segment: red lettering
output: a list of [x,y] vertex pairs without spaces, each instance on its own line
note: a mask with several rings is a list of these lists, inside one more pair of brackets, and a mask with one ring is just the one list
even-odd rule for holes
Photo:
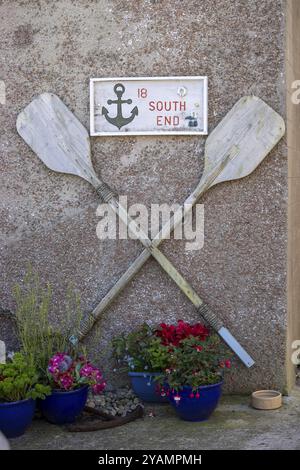
[[147,96],[147,89],[145,88],[141,88],[143,89],[138,89],[138,97],[141,98],[146,98]]
[[173,111],[186,111],[186,101],[163,101],[159,100],[161,101],[150,101],[149,104],[149,110],[152,111],[157,111],[159,112],[164,111],[168,112]]
[[163,102],[161,101],[159,101],[156,103],[156,107],[157,111],[162,111],[163,109]]
[[180,121],[179,116],[175,115],[176,116],[163,116],[159,115],[158,117],[157,115],[157,126],[178,126]]

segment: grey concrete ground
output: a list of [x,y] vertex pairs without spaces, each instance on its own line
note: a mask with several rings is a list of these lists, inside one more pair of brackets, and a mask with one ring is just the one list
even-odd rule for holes
[[[121,450],[125,449],[146,450],[175,450],[240,449],[258,450],[271,449],[300,449],[299,421],[300,411],[300,387],[296,387],[291,396],[284,398],[284,403],[281,409],[273,411],[260,411],[250,408],[248,398],[239,396],[224,396],[220,405],[209,421],[202,423],[190,423],[179,420],[169,405],[147,406],[145,418],[114,429],[89,433],[69,433],[61,427],[49,424],[41,420],[36,420],[29,431],[22,437],[11,441],[11,449],[72,449]],[[155,413],[155,417],[149,417],[150,410]]]

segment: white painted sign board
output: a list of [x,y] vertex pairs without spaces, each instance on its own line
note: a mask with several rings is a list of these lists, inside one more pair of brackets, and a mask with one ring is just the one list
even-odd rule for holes
[[111,78],[94,78],[90,80],[90,136],[139,135],[200,135],[207,134],[207,77],[195,76],[191,77]]

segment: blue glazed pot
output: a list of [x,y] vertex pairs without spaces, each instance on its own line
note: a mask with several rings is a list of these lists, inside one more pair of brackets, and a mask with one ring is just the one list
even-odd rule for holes
[[0,403],[0,429],[7,438],[12,438],[20,436],[24,433],[27,428],[31,423],[34,415],[35,409],[36,400],[28,399],[18,401],[16,402],[12,402]]
[[140,372],[129,372],[128,374],[131,380],[132,389],[133,389],[135,393],[141,400],[145,402],[160,403],[164,403],[168,402],[168,398],[160,396],[159,388],[157,383],[154,378],[160,375],[160,373]]
[[170,392],[169,399],[177,414],[182,420],[198,422],[207,420],[209,418],[216,408],[222,393],[222,388],[223,382],[211,385],[198,387],[199,398],[195,397],[191,398],[192,388],[186,386],[179,392],[180,400],[178,401],[174,399],[176,397],[177,393]]
[[53,390],[51,394],[39,402],[40,409],[44,417],[50,422],[54,424],[61,424],[72,423],[83,410],[87,400],[89,386],[85,386],[78,389],[67,391]]

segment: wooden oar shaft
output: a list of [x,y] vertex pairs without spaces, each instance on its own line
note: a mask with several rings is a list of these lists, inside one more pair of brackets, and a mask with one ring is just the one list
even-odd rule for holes
[[[218,332],[223,326],[221,322],[208,308],[201,308],[204,304],[204,302],[192,287],[162,252],[156,247],[142,230],[137,225],[134,220],[130,218],[126,210],[119,204],[118,200],[114,197],[113,193],[102,181],[97,188],[97,192],[104,201],[109,204],[114,211],[127,226],[128,226],[129,230],[134,230],[134,233],[139,235],[139,239],[149,253],[149,257],[151,255],[157,260],[160,265],[186,296],[200,312],[207,322]],[[218,172],[216,170],[214,173],[216,178]],[[157,243],[162,240],[157,239]],[[178,217],[176,221],[178,224]]]
[[[109,291],[103,298],[93,311],[88,314],[81,323],[79,330],[71,337],[74,343],[84,338],[89,332],[99,317],[114,300],[123,290],[126,286],[140,270],[151,255],[150,249],[146,248],[135,260]],[[170,234],[192,208],[200,197],[210,186],[223,170],[230,156],[226,154],[220,161],[220,165],[213,169],[206,177],[201,179],[194,191],[188,196],[183,205],[171,218],[169,222],[165,224],[152,241],[153,247],[158,247],[164,239],[168,238]],[[102,192],[102,199],[104,195],[105,201],[114,198],[114,194],[104,182],[98,184],[97,193]]]
[[102,200],[109,204],[112,209],[119,217],[122,222],[127,225],[128,229],[134,233],[149,252],[158,262],[166,272],[197,308],[201,306],[203,302],[190,285],[177,270],[164,254],[156,247],[152,243],[148,237],[128,214],[126,210],[120,204],[108,187],[101,182],[96,189]]
[[[203,308],[204,304],[202,300],[195,291],[163,253],[156,248],[146,234],[142,232],[135,222],[135,221],[130,218],[127,212],[118,202],[113,193],[106,184],[99,180],[99,184],[96,182],[95,186],[98,194],[104,202],[108,203],[113,210],[128,227],[130,230],[139,235],[138,237],[141,242],[157,261],[166,272],[173,280],[187,297],[191,300],[200,313],[211,326],[218,332],[225,329],[215,314],[207,308],[209,307]],[[235,344],[238,345],[238,350],[233,348],[233,350],[247,367],[251,367],[254,363],[252,359],[235,339]],[[218,175],[229,156],[227,156],[221,164],[220,162],[219,170],[214,172],[210,179],[212,181]],[[89,321],[85,323],[85,326],[89,328],[95,318],[90,318],[91,322]],[[205,188],[208,188],[208,182],[206,181]],[[178,217],[175,221],[178,222]]]

